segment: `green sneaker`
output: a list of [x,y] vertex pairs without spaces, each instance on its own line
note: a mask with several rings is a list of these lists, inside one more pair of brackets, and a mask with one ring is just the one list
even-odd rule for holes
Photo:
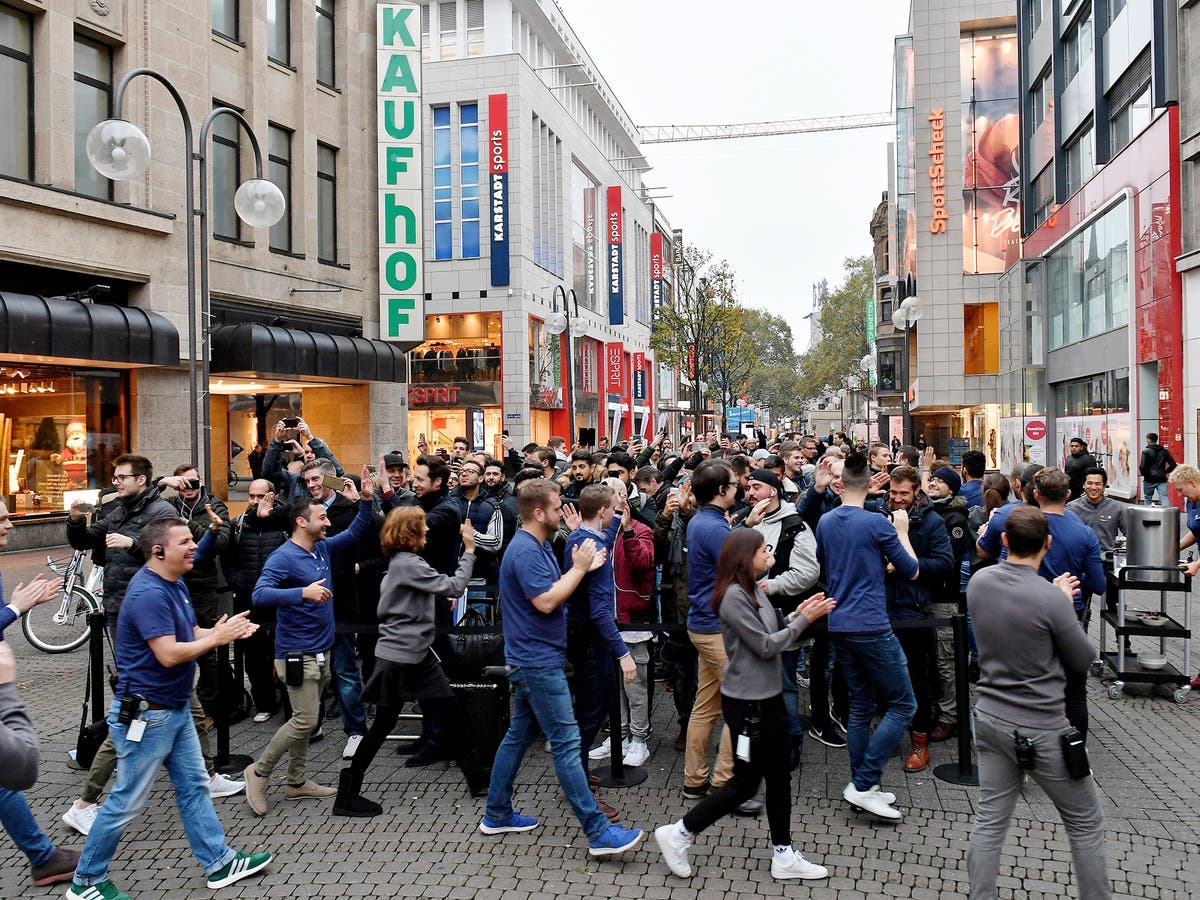
[[76,900],[131,900],[130,896],[121,891],[109,880],[92,886],[81,886],[73,883],[64,896]]
[[273,856],[269,853],[245,854],[239,852],[227,865],[208,876],[207,883],[209,888],[216,889],[224,887],[256,873],[265,868],[271,861]]

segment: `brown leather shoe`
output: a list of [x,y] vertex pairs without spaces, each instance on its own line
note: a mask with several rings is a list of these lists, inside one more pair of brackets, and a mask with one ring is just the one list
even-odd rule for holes
[[595,798],[600,811],[608,818],[610,822],[617,822],[620,817],[617,809],[602,799],[596,793]]
[[905,772],[914,773],[922,771],[928,767],[930,759],[928,747],[928,735],[924,733],[912,732],[912,751],[905,761],[904,766]]
[[674,749],[678,752],[684,751],[686,746],[687,730],[686,726],[680,728],[680,730],[674,742]]
[[928,739],[930,743],[943,742],[948,740],[956,735],[957,731],[955,722],[947,724],[938,724],[929,734]]
[[595,790],[601,786],[601,779],[597,776],[589,773],[587,777],[589,788]]

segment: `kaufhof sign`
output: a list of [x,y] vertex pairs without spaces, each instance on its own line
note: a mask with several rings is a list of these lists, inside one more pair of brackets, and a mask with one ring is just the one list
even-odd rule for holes
[[421,53],[420,4],[398,3],[377,6],[377,97],[380,337],[385,340],[415,344],[424,341],[424,328],[422,158]]
[[490,244],[491,286],[507,286],[510,282],[510,260],[509,237],[510,226],[508,180],[509,175],[508,140],[508,113],[507,94],[493,94],[488,96],[489,121],[488,162],[491,215]]

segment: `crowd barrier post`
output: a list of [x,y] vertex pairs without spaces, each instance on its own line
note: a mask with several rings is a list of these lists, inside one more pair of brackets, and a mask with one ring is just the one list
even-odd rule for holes
[[[228,716],[223,713],[231,707],[224,695],[226,680],[220,675],[227,670],[230,663],[229,656],[229,644],[217,648],[218,672],[215,705],[221,712],[216,721],[216,752],[214,760],[214,768],[222,774],[228,775],[241,773],[255,760],[246,754],[230,754],[229,727]],[[237,681],[239,691],[244,691],[244,676]]]
[[609,714],[610,742],[610,765],[595,770],[595,774],[600,780],[602,786],[622,788],[638,785],[647,780],[647,772],[643,767],[627,766],[623,762],[621,718],[621,705],[624,688],[623,676],[619,665],[614,664],[615,692],[611,693]]
[[956,785],[979,785],[978,769],[973,760],[971,741],[972,730],[969,694],[967,617],[962,611],[954,614],[951,621],[953,633],[954,649],[958,760],[954,763],[945,763],[934,768],[934,775],[939,779]]
[[104,691],[104,654],[105,630],[107,626],[106,613],[96,612],[88,615],[87,619],[89,627],[89,656],[91,692],[92,721],[96,722],[107,716]]

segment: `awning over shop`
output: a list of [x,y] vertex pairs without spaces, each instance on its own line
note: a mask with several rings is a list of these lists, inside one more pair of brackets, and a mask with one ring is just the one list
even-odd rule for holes
[[41,360],[66,359],[83,362],[94,361],[153,366],[177,366],[179,362],[179,334],[171,323],[160,315],[137,308],[26,294],[0,292],[0,354],[20,355]]
[[335,379],[341,381],[376,381],[402,383],[406,381],[406,359],[403,351],[390,343],[365,338],[321,333],[255,323],[216,326],[211,333],[211,373],[216,374],[245,375],[258,377]]

